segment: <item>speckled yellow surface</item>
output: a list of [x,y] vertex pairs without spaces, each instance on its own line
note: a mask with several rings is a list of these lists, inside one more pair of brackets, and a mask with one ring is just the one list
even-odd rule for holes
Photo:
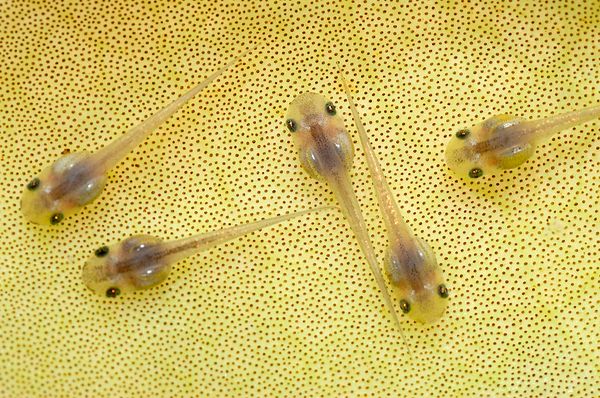
[[[30,1],[0,0],[0,132],[2,136],[0,178],[0,397],[120,397],[225,396],[598,397],[598,309],[600,150],[598,121],[563,132],[540,148],[535,159],[519,168],[482,181],[464,182],[451,175],[444,164],[443,147],[453,132],[502,111],[531,119],[600,102],[600,1],[460,2],[236,2]],[[95,248],[139,232],[169,239],[333,202],[330,192],[300,169],[283,118],[290,100],[304,90],[318,91],[335,101],[356,143],[356,132],[335,71],[336,59],[345,68],[373,145],[408,222],[435,250],[451,291],[449,310],[441,322],[426,328],[404,318],[403,325],[413,353],[411,358],[391,322],[363,257],[339,212],[321,213],[256,233],[178,263],[169,281],[158,288],[113,300],[93,296],[80,281],[80,267]],[[28,180],[65,150],[95,150],[170,101],[257,40],[265,43],[168,121],[110,174],[108,187],[99,200],[54,230],[26,224],[19,213],[19,196]],[[359,144],[352,176],[380,257],[386,241]]]

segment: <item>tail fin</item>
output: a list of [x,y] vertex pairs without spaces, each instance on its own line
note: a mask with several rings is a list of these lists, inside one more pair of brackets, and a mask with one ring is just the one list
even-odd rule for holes
[[106,172],[116,165],[123,158],[145,139],[148,135],[168,119],[187,102],[217,79],[221,74],[234,65],[243,57],[256,48],[256,46],[254,46],[228,62],[228,63],[213,73],[200,83],[164,107],[141,123],[135,126],[123,135],[98,151],[94,154],[95,160],[100,167]]
[[590,107],[540,119],[523,122],[523,127],[531,134],[535,141],[542,141],[563,130],[569,129],[576,126],[590,121],[595,119],[600,118],[600,105]]
[[349,223],[369,266],[383,297],[385,306],[389,311],[395,325],[398,329],[410,355],[410,348],[406,339],[397,314],[377,260],[366,226],[359,204],[353,189],[348,174],[344,172],[346,174],[332,177],[328,181],[330,186],[339,202],[345,216]]
[[176,261],[226,242],[243,236],[250,233],[255,232],[264,228],[308,214],[331,209],[330,205],[301,211],[235,226],[214,231],[207,232],[183,239],[167,243],[171,252],[176,258],[172,261]]

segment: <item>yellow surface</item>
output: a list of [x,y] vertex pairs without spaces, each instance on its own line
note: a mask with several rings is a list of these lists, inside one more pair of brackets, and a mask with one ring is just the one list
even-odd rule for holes
[[[305,2],[201,1],[135,3],[121,0],[72,2],[0,0],[0,131],[2,135],[0,285],[0,397],[114,397],[229,396],[590,397],[598,395],[598,307],[600,152],[598,121],[566,131],[541,147],[533,161],[494,177],[467,183],[450,174],[444,163],[444,146],[453,132],[501,112],[531,119],[600,102],[600,1],[460,2]],[[94,249],[140,232],[170,239],[334,201],[329,191],[301,170],[283,119],[289,102],[300,92],[314,90],[334,100],[356,142],[356,132],[334,68],[337,59],[345,69],[373,144],[409,225],[434,247],[450,288],[450,307],[442,321],[426,328],[404,318],[403,325],[414,355],[411,360],[389,318],[368,268],[340,213],[320,213],[242,238],[179,263],[167,283],[159,288],[110,301],[90,294],[80,281],[80,267]],[[19,211],[19,197],[28,180],[65,150],[98,149],[258,40],[266,43],[174,116],[111,173],[107,189],[99,200],[55,229],[26,225]],[[386,241],[359,144],[353,176],[380,258]]]

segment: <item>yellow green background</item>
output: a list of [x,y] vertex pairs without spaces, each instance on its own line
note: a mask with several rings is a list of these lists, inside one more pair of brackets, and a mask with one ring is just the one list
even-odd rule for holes
[[[563,132],[538,149],[536,159],[500,175],[467,183],[449,174],[443,156],[445,144],[454,132],[500,112],[535,118],[599,103],[600,1],[363,2],[309,1],[32,1],[0,0],[0,216],[0,397],[158,397],[191,396],[229,397],[302,396],[511,397],[598,397],[598,309],[600,150],[598,121]],[[339,210],[311,215],[245,237],[178,263],[167,283],[153,289],[114,300],[93,296],[80,281],[80,267],[96,248],[139,232],[170,239],[334,202],[329,189],[302,172],[283,120],[288,104],[299,92],[318,91],[336,103],[357,148],[352,177],[380,259],[386,242],[364,158],[336,71],[336,60],[344,67],[377,155],[408,223],[436,252],[451,294],[446,316],[433,326],[421,326],[403,317],[403,327],[412,352],[411,358],[391,321],[360,251]],[[64,151],[96,150],[173,99],[252,44],[263,43],[162,126],[110,174],[109,183],[101,198],[55,229],[26,224],[18,208],[23,185]]]

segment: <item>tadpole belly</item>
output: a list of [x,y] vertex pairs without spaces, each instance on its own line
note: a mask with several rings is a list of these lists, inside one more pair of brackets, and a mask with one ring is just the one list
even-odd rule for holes
[[335,144],[325,136],[322,127],[318,125],[311,127],[311,135],[314,141],[316,149],[315,153],[318,157],[317,161],[319,170],[318,171],[320,175],[328,174],[338,170],[344,167],[343,161]]

